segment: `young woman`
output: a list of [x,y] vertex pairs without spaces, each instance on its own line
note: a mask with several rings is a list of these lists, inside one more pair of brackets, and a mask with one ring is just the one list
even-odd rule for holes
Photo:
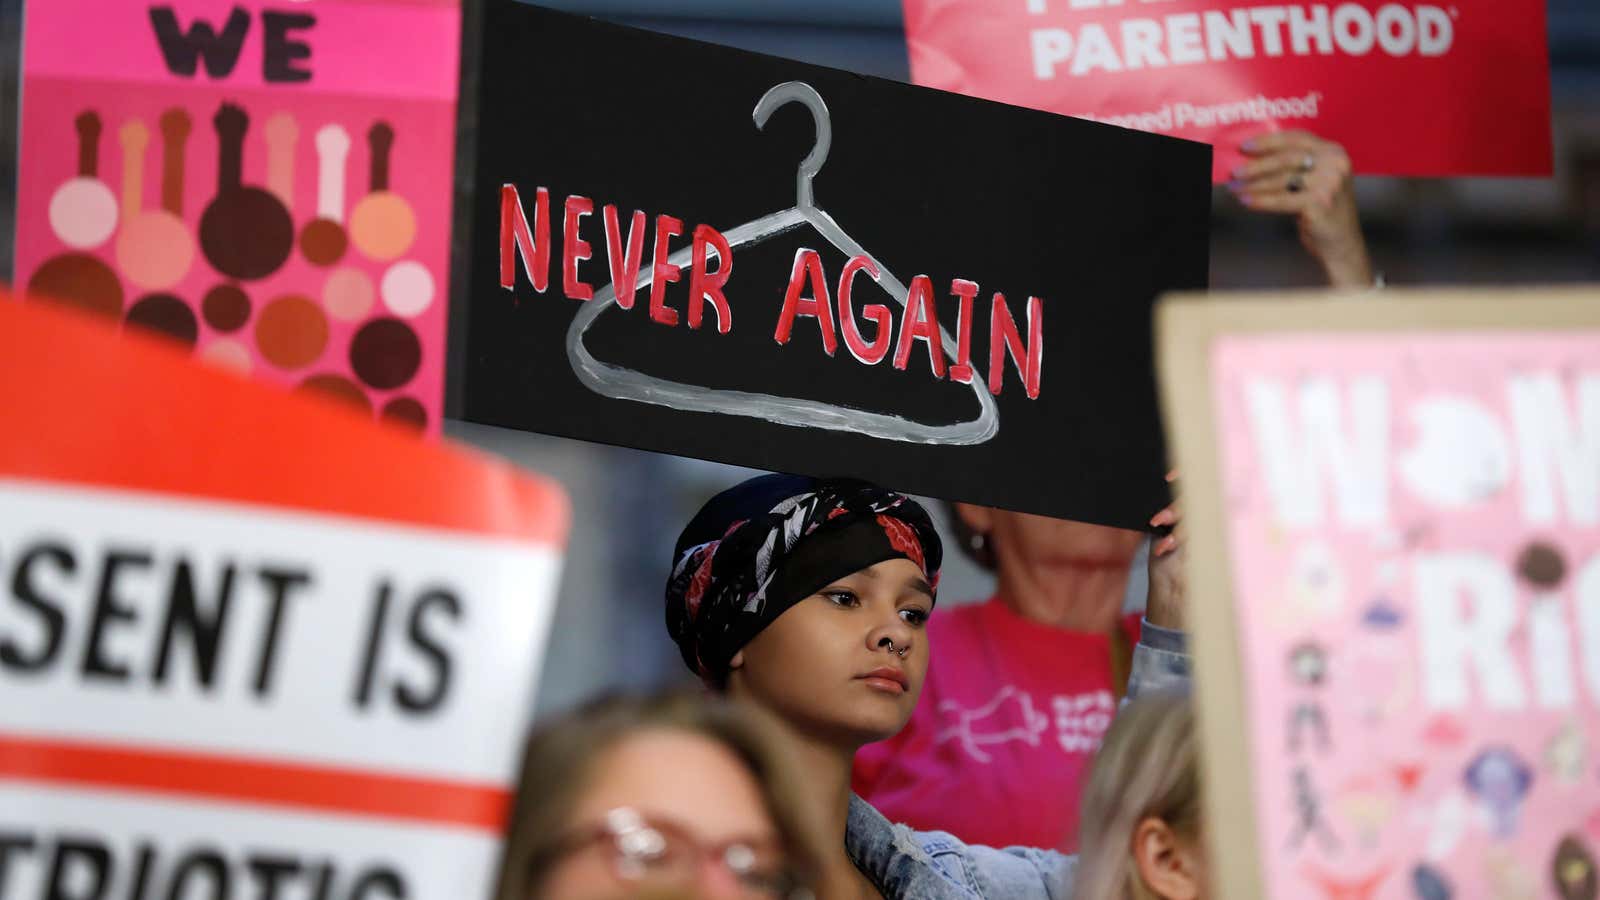
[[1126,706],[1110,730],[1095,761],[1083,798],[1082,818],[1098,826],[1086,832],[1081,847],[1076,900],[1203,900],[1209,892],[1201,822],[1201,794],[1193,713],[1187,692],[1170,690],[1149,694]]
[[698,693],[604,699],[543,725],[530,740],[496,894],[498,900],[596,900],[647,897],[716,900],[809,900],[820,856],[814,830],[806,824],[793,771],[759,714]]
[[[836,850],[824,860],[822,897],[1066,898],[1072,883],[1073,860],[1056,853],[1028,848],[1000,850],[965,844],[951,836],[896,827],[850,791],[851,762],[861,746],[892,736],[906,724],[917,704],[931,654],[925,626],[936,599],[942,548],[928,515],[913,500],[864,482],[773,475],[752,479],[713,498],[687,526],[678,542],[667,590],[667,625],[686,662],[707,684],[740,702],[772,712],[797,756],[823,835]],[[1181,635],[1160,626],[1176,623],[1176,608],[1158,596],[1131,665],[1130,692],[1183,678],[1187,670]]]

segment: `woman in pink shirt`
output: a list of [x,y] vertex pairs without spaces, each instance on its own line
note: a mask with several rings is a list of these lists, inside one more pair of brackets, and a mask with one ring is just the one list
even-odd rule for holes
[[[1115,712],[1127,681],[1131,648],[1138,642],[1141,617],[1121,615],[1130,567],[1143,535],[1137,532],[958,504],[953,517],[964,550],[997,575],[997,592],[989,601],[941,610],[927,625],[930,644],[936,647],[913,718],[895,738],[862,748],[855,757],[852,788],[889,818],[922,830],[950,831],[973,843],[1076,849],[1080,793],[1094,753]],[[1235,171],[1228,187],[1247,209],[1296,216],[1300,239],[1335,289],[1370,289],[1376,282],[1359,228],[1349,159],[1340,146],[1299,130],[1256,135],[1242,149],[1252,159]]]
[[1075,845],[1079,791],[1100,740],[1112,720],[1125,685],[1133,646],[1137,643],[1140,617],[1121,614],[1131,563],[1144,536],[1138,532],[959,504],[957,533],[970,553],[997,573],[997,594],[987,601],[940,611],[927,624],[930,645],[938,648],[924,682],[923,695],[909,723],[895,738],[862,748],[856,755],[853,788],[889,818],[922,830],[949,831],[977,844],[1055,847],[1070,851]]

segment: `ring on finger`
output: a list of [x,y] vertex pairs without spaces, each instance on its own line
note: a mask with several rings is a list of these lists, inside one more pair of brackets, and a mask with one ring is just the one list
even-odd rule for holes
[[1300,164],[1300,171],[1308,173],[1313,170],[1315,163],[1315,155],[1308,152],[1303,158]]
[[1297,174],[1292,176],[1287,180],[1286,189],[1291,193],[1298,193],[1302,191],[1304,187],[1304,181],[1301,175]]

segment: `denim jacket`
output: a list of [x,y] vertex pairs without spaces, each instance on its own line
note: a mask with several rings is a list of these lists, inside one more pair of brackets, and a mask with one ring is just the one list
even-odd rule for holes
[[[888,822],[873,806],[853,795],[847,820],[846,849],[855,864],[889,900],[939,900],[945,898],[972,900],[1070,900],[1077,859],[1054,851],[1023,847],[999,849],[966,844],[944,832],[920,832]],[[1185,683],[1190,673],[1184,633],[1154,626],[1146,621],[1132,659],[1127,696],[1130,700],[1140,692]]]

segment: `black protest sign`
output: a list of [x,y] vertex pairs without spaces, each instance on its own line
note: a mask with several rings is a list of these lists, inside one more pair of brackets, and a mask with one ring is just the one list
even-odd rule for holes
[[457,370],[468,420],[781,471],[858,475],[908,492],[1137,528],[1165,502],[1165,457],[1154,395],[1150,322],[1151,301],[1164,290],[1204,287],[1207,274],[1210,153],[1200,145],[592,21],[507,0],[490,0],[485,16],[467,335]]

